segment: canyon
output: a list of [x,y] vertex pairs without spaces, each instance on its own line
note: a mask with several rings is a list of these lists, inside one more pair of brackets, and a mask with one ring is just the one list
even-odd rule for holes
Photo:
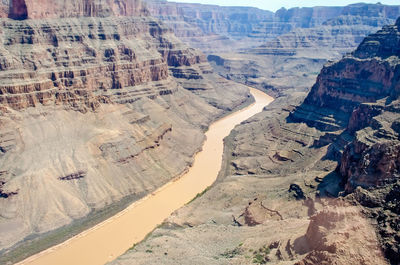
[[[346,46],[326,46],[325,53],[309,52],[320,45],[311,38],[316,30],[301,30],[282,35],[269,44],[235,53],[214,54],[207,56],[217,72],[224,77],[256,87],[276,96],[276,100],[261,113],[238,126],[225,141],[224,165],[215,184],[197,199],[174,213],[145,240],[110,264],[117,265],[158,263],[165,264],[289,264],[398,264],[400,260],[399,251],[399,232],[398,127],[398,87],[400,19],[359,41],[359,45],[351,54]],[[314,45],[298,45],[297,38],[305,32],[310,36],[306,42]],[[336,40],[341,40],[355,31],[345,29]],[[285,52],[276,49],[285,40]],[[323,68],[317,76],[312,73],[319,67]]]
[[109,264],[366,264],[400,264],[399,195],[399,133],[400,6],[361,3],[342,7],[282,8],[275,13],[250,7],[222,7],[210,5],[174,3],[161,0],[90,0],[58,1],[3,0],[0,4],[0,230],[0,263],[11,264],[59,243],[99,223],[187,172],[206,139],[205,132],[214,121],[253,102],[248,86],[264,91],[277,99],[260,113],[236,126],[225,140],[222,167],[216,182],[170,216],[142,241]]
[[269,96],[251,87],[250,91],[256,101],[249,106],[214,122],[206,133],[207,138],[201,149],[195,156],[193,165],[181,176],[173,180],[127,208],[121,212],[90,229],[63,243],[31,257],[17,264],[46,265],[56,264],[67,265],[76,263],[81,264],[104,264],[125,252],[131,245],[139,242],[175,210],[187,203],[214,182],[221,167],[223,148],[223,138],[227,136],[234,126],[259,112],[274,99]]
[[[129,203],[146,195],[186,171],[205,139],[204,132],[213,121],[251,99],[247,87],[227,81],[214,74],[204,55],[180,42],[168,28],[158,23],[140,8],[140,1],[129,0],[124,11],[115,7],[105,10],[107,3],[83,1],[73,5],[59,0],[55,6],[43,0],[44,7],[54,7],[54,13],[37,14],[38,5],[26,0],[27,13],[19,17],[14,13],[9,14],[13,19],[2,19],[0,55],[0,99],[1,105],[0,136],[0,229],[2,236],[0,243],[2,264],[11,256],[21,258],[31,254],[30,246],[36,246],[35,252],[62,240],[122,209]],[[92,3],[91,12],[78,13],[76,9]]]

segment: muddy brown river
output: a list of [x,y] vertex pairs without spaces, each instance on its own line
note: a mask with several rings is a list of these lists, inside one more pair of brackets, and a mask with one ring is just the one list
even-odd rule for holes
[[149,233],[166,219],[170,214],[184,205],[213,183],[216,179],[221,167],[223,152],[223,139],[230,134],[231,130],[239,123],[262,111],[265,106],[272,102],[273,98],[258,90],[250,88],[251,93],[255,99],[255,103],[241,110],[231,114],[213,123],[206,134],[207,139],[204,143],[202,151],[197,154],[193,165],[187,173],[165,185],[153,193],[134,203],[124,210],[116,215],[90,229],[62,243],[33,256],[17,264],[42,265],[101,265],[113,260],[129,249],[132,245],[141,241]]

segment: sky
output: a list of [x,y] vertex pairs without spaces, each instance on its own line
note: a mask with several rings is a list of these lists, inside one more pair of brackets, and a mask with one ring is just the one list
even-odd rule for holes
[[[379,1],[361,0],[356,1],[354,0],[336,0],[332,1],[322,0],[305,0],[301,1],[297,0],[169,0],[167,1],[175,2],[194,3],[211,4],[227,6],[250,6],[257,7],[261,9],[275,11],[282,7],[288,8],[302,6],[302,7],[323,6],[342,6],[354,3],[362,2],[369,3],[376,3]],[[381,4],[394,5],[400,5],[400,0],[380,0]]]

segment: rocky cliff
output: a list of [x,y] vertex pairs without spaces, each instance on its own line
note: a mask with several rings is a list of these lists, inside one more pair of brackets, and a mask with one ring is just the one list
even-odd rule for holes
[[167,21],[174,17],[197,26],[204,34],[218,34],[238,38],[242,38],[252,32],[254,28],[260,21],[271,20],[273,16],[272,12],[266,11],[251,7],[228,7],[212,5],[190,4],[169,2],[161,0],[147,0],[146,4],[149,10],[152,15],[161,19]]
[[288,33],[283,34],[268,42],[258,47],[251,50],[252,53],[261,54],[279,54],[286,55],[319,53],[324,54],[330,53],[334,56],[339,56],[351,51],[369,34],[375,32],[384,25],[393,23],[393,19],[385,17],[369,17],[365,15],[360,16],[350,15],[344,16],[342,15],[330,20],[325,21],[320,25],[309,28],[297,28]]
[[366,68],[371,61],[383,66],[381,72],[383,83],[380,87],[382,93],[381,100],[361,104],[352,113],[347,130],[354,135],[354,139],[345,149],[340,162],[339,171],[343,178],[346,192],[355,192],[349,196],[365,207],[370,217],[377,220],[377,227],[381,242],[386,255],[390,260],[392,264],[396,264],[400,261],[399,236],[400,231],[399,222],[399,206],[400,196],[399,192],[400,154],[399,122],[400,116],[399,88],[400,50],[400,18],[394,26],[388,26],[366,38],[352,56],[364,61]]
[[101,16],[101,17],[113,15],[116,16],[134,16],[143,15],[146,11],[140,0],[131,0],[127,1],[123,0],[114,1],[108,0],[84,0],[62,1],[54,1],[42,0],[38,1],[24,0],[3,0],[4,11],[6,10],[1,17],[4,17],[4,13],[6,13],[8,17],[15,19],[24,19],[29,18],[33,19],[54,18],[92,16],[97,17]]
[[[355,4],[343,7],[323,7],[283,9],[276,11],[274,25],[281,25],[282,29],[268,35],[275,36],[264,44],[251,50],[252,53],[261,54],[273,54],[292,55],[296,54],[325,53],[328,51],[335,56],[341,55],[354,50],[367,35],[375,32],[385,25],[394,24],[395,20],[400,12],[399,6],[387,6],[379,4]],[[275,27],[266,25],[264,28],[273,28]]]
[[[120,94],[114,93],[115,89],[121,89],[144,84],[148,82],[167,80],[169,76],[168,67],[190,66],[198,63],[205,62],[204,56],[176,41],[168,29],[161,27],[150,19],[133,17],[111,17],[99,19],[86,18],[62,20],[58,22],[46,20],[3,21],[2,37],[3,41],[0,66],[2,80],[0,102],[15,109],[21,109],[41,104],[60,103],[69,105],[73,108],[90,108],[95,109],[99,102],[113,99],[110,97],[123,98]],[[158,86],[157,93],[161,93],[164,88]],[[128,39],[138,39],[128,44]],[[130,92],[133,101],[135,92]],[[156,91],[146,91],[150,95]]]
[[[384,184],[387,179],[397,175],[397,167],[396,142],[398,138],[397,130],[399,86],[398,82],[400,37],[399,30],[399,19],[396,24],[392,26],[386,26],[381,30],[367,37],[352,54],[347,55],[340,61],[326,65],[322,70],[315,84],[302,105],[293,112],[291,118],[327,129],[346,129],[345,134],[355,135],[355,142],[348,146],[343,156],[340,171],[348,179],[347,190],[360,185],[366,187],[375,186],[379,184]],[[333,114],[336,119],[329,122],[328,116]]]
[[235,50],[243,47],[254,46],[256,40],[242,41],[256,28],[260,21],[269,20],[273,17],[273,13],[271,12],[249,7],[225,7],[213,5],[190,4],[169,2],[162,0],[146,0],[146,4],[152,16],[157,17],[173,29],[175,33],[180,39],[194,47],[198,48],[205,52],[228,50]]
[[[158,0],[147,0],[146,3],[152,15],[162,20],[171,27],[179,38],[193,46],[199,48],[208,53],[235,51],[239,49],[259,46],[263,43],[268,42],[255,50],[259,52],[275,52],[276,48],[284,48],[289,49],[301,43],[306,47],[312,44],[314,48],[320,44],[337,47],[345,48],[345,51],[349,51],[356,47],[365,36],[376,31],[383,25],[393,23],[400,11],[399,6],[389,6],[378,4],[357,4],[344,7],[324,7],[280,9],[275,13],[254,8],[238,7],[225,7],[206,5],[177,3]],[[274,39],[277,37],[289,33],[281,39]],[[340,24],[341,26],[335,28],[332,24]]]
[[[140,198],[185,171],[204,140],[204,131],[213,120],[248,100],[247,87],[235,85],[216,76],[201,53],[182,44],[168,28],[148,16],[140,1],[107,1],[41,2],[11,0],[10,18],[0,18],[0,199],[1,263],[19,259],[33,252],[62,240],[87,226],[105,218],[128,203]],[[26,16],[18,7],[26,5]]]
[[[396,57],[390,57],[389,54],[397,57],[398,35],[396,26],[383,27],[383,30],[366,38],[355,52],[346,56],[341,60],[337,62],[325,65],[317,79],[317,81],[302,105],[292,115],[293,118],[302,117],[312,123],[318,123],[324,127],[331,128],[337,125],[337,129],[346,127],[351,114],[361,103],[370,102],[374,102],[397,93],[397,83],[396,74],[397,64]],[[323,109],[337,118],[331,123],[315,117],[320,116],[319,109]],[[381,35],[382,45],[378,40]],[[380,50],[382,55],[377,56]],[[322,116],[328,116],[323,113]],[[349,126],[355,126],[353,123]]]

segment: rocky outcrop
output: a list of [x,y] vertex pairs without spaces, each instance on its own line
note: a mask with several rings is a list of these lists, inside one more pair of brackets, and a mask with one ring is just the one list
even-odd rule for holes
[[[339,264],[345,265],[350,263],[359,264],[387,264],[379,248],[378,241],[376,236],[371,226],[360,212],[359,208],[349,205],[343,204],[343,202],[335,202],[334,205],[327,206],[321,211],[311,217],[311,220],[305,236],[311,250],[302,260],[296,263],[296,265]],[[362,244],[357,243],[362,241]]]
[[391,56],[400,56],[400,39],[399,32],[400,22],[399,18],[394,26],[389,25],[385,27],[380,31],[365,38],[361,44],[354,53],[354,56],[363,59],[368,59],[374,57],[378,57],[384,59],[386,59]]
[[[373,82],[375,86],[364,86],[358,91],[378,95],[371,100],[363,99],[371,103],[363,103],[355,109],[351,116],[348,127],[349,132],[355,133],[355,139],[346,149],[341,161],[340,172],[346,181],[346,188],[349,192],[357,186],[370,187],[380,186],[397,181],[399,170],[399,139],[398,122],[400,110],[398,98],[400,94],[399,89],[399,48],[400,42],[399,19],[395,26],[387,26],[380,31],[366,38],[354,53],[354,58],[361,62],[358,71],[363,72],[367,80]],[[371,63],[375,67],[369,69]],[[376,102],[379,97],[383,99]],[[361,76],[360,80],[364,81]]]
[[[356,139],[346,148],[341,159],[340,172],[345,179],[347,191],[352,191],[355,187],[360,186],[365,188],[376,187],[380,187],[395,182],[399,179],[400,159],[400,144],[398,140],[398,135],[393,133],[392,129],[384,127],[374,131],[369,128],[359,131],[356,135]],[[385,118],[386,114],[373,119],[376,121],[381,118]]]
[[[398,38],[397,26],[385,27],[380,31],[366,38],[356,51],[352,55],[348,55],[338,62],[327,64],[322,70],[310,92],[304,102],[291,117],[295,120],[303,120],[311,124],[317,124],[328,129],[338,129],[347,127],[350,117],[353,112],[360,104],[368,102],[375,102],[380,99],[396,94],[398,89],[397,80],[397,66],[396,59],[388,57],[386,53],[382,53],[382,57],[376,56],[379,49],[391,51],[394,56],[397,56]],[[386,35],[390,41],[383,41],[380,45],[379,38],[381,35]],[[325,119],[331,115],[336,119],[329,123]],[[371,43],[375,43],[375,50],[371,52]],[[354,122],[350,121],[350,127],[355,127]],[[324,109],[324,114],[318,113],[320,109]],[[317,115],[311,115],[306,112],[317,113]],[[366,54],[371,54],[368,58]]]
[[400,182],[392,184],[388,184],[379,188],[366,190],[360,187],[356,188],[353,193],[347,196],[347,199],[355,203],[360,204],[364,207],[364,213],[370,218],[376,222],[376,228],[382,250],[389,261],[393,264],[398,264],[400,260],[400,239],[399,235],[400,231]]

